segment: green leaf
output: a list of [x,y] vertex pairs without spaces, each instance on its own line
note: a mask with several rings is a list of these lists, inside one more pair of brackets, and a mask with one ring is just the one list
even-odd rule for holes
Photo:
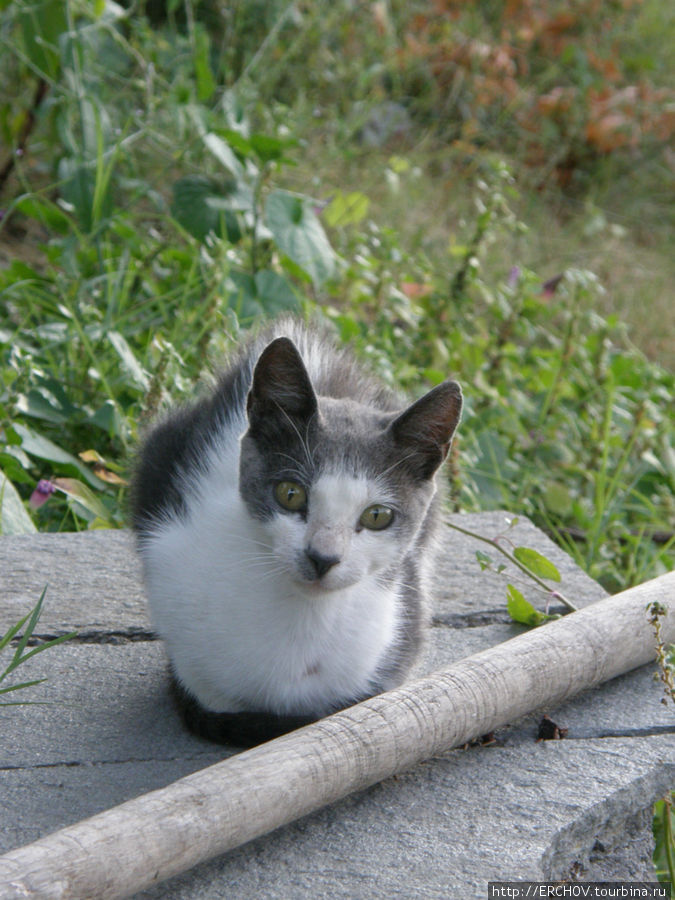
[[535,609],[534,607],[514,585],[507,584],[507,610],[512,619],[518,623],[533,627],[540,625],[548,619],[546,615]]
[[341,227],[358,224],[365,218],[368,212],[370,201],[366,195],[360,192],[354,192],[346,193],[338,191],[324,211],[323,215],[328,225],[332,227]]
[[274,316],[280,313],[289,311],[300,312],[300,305],[297,296],[290,283],[282,275],[270,270],[261,270],[255,274],[255,281],[257,293],[265,312],[269,316]]
[[243,236],[234,209],[243,208],[246,199],[233,181],[223,189],[219,188],[208,179],[201,176],[187,176],[174,183],[171,213],[181,226],[198,240],[204,241],[211,232],[219,237],[226,237],[231,243],[237,243]]
[[271,193],[267,199],[265,214],[266,223],[272,233],[277,246],[284,253],[309,276],[314,285],[318,287],[334,274],[336,266],[336,256],[317,217],[312,208],[308,198],[284,191],[278,190]]
[[55,486],[69,497],[77,502],[89,512],[93,514],[96,518],[109,522],[110,518],[107,508],[90,488],[78,480],[71,478],[55,478],[51,480]]
[[61,66],[59,43],[59,36],[68,29],[67,14],[67,4],[60,0],[42,0],[42,2],[31,2],[22,4],[18,17],[22,33],[25,52],[32,65],[38,69],[42,75],[55,80],[58,78]]
[[73,467],[94,487],[99,488],[103,487],[103,483],[77,458],[37,432],[19,423],[14,423],[13,428],[21,440],[21,446],[24,451],[31,456],[49,461],[58,465]]
[[194,63],[197,86],[197,95],[200,102],[205,102],[211,97],[217,87],[211,71],[209,58],[210,54],[210,41],[208,31],[200,24],[196,24],[194,31]]
[[567,487],[559,482],[552,482],[545,487],[543,498],[546,508],[555,514],[561,516],[566,516],[570,514],[573,502],[572,497]]
[[0,467],[11,482],[29,485],[34,485],[35,479],[29,472],[33,464],[30,458],[18,447],[7,445],[3,451],[0,451]]
[[60,235],[67,235],[72,230],[72,222],[65,212],[53,202],[36,194],[24,196],[17,201],[16,208],[24,215],[37,221],[46,228]]
[[124,423],[117,406],[112,400],[108,399],[102,405],[94,414],[87,418],[87,421],[101,429],[107,433],[118,437],[123,435],[125,431]]
[[558,570],[554,564],[539,552],[533,549],[524,547],[516,547],[513,552],[515,558],[530,571],[538,577],[548,579],[557,582],[561,582],[561,576]]
[[492,568],[493,561],[491,557],[486,553],[482,551],[476,551],[476,558],[482,571]]
[[124,370],[135,387],[143,391],[147,391],[150,384],[150,378],[148,374],[142,367],[136,358],[128,343],[121,333],[114,331],[109,331],[108,336],[110,342],[120,358]]
[[68,421],[69,417],[66,411],[64,411],[54,396],[46,388],[32,388],[27,393],[18,395],[16,402],[17,411],[29,416],[57,424]]
[[663,883],[671,880],[673,873],[671,868],[675,862],[675,791],[670,791],[669,803],[664,799],[658,801],[654,804],[653,813],[652,829],[655,843],[653,854],[653,862],[658,880]]
[[203,139],[205,145],[221,164],[235,177],[241,177],[244,172],[243,166],[231,148],[226,141],[215,133],[207,133]]
[[[0,688],[0,694],[3,694],[33,686],[38,684],[43,683],[48,679],[44,678],[41,678],[30,681],[20,683],[5,687]],[[14,703],[10,704],[0,703],[0,705],[19,705]]]
[[255,134],[250,137],[250,145],[252,149],[258,157],[262,163],[273,161],[291,162],[291,160],[284,159],[284,154],[285,150],[298,144],[298,141],[294,139],[282,139],[260,134]]
[[11,535],[33,533],[37,530],[24,506],[20,496],[12,483],[2,470],[0,470],[0,535]]
[[247,273],[233,271],[230,276],[234,289],[230,296],[230,301],[237,313],[239,319],[247,319],[262,316],[274,316],[284,312],[300,312],[300,304],[298,298],[289,282],[282,276],[272,270],[261,270],[253,277]]
[[[58,167],[58,175],[61,182],[60,188],[61,196],[71,207],[81,229],[87,233],[91,231],[94,222],[93,207],[95,188],[95,176],[93,170],[82,162],[70,157],[65,157],[60,160]],[[110,196],[108,196],[107,211],[111,210]]]

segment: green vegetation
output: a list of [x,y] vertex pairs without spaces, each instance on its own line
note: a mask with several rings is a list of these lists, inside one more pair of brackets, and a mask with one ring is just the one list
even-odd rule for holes
[[[6,678],[11,675],[24,663],[32,657],[48,648],[62,643],[75,636],[75,632],[67,634],[42,642],[28,651],[27,647],[41,614],[44,597],[46,592],[46,587],[34,608],[7,631],[4,635],[0,635],[0,653],[7,648],[12,640],[17,640],[11,659],[0,673],[0,697],[11,693],[13,699],[15,690],[23,690],[45,682],[45,678],[33,679],[28,681],[3,684]],[[0,700],[0,707],[7,706],[28,705],[41,701],[12,700]]]
[[529,516],[558,539],[590,574],[615,591],[672,567],[675,459],[672,441],[673,373],[667,370],[675,329],[670,310],[673,161],[667,143],[673,132],[672,43],[675,21],[659,2],[619,2],[539,5],[531,2],[326,4],[149,2],[127,9],[107,0],[0,0],[0,497],[2,532],[122,526],[129,463],[140,426],[166,403],[187,397],[251,322],[284,311],[325,317],[390,382],[415,393],[451,374],[464,384],[468,410],[448,470],[454,509],[502,508]]
[[656,873],[660,882],[671,884],[671,897],[675,895],[673,887],[675,883],[675,791],[671,791],[661,800],[656,803],[654,808],[653,831],[655,842],[655,847],[653,858]]

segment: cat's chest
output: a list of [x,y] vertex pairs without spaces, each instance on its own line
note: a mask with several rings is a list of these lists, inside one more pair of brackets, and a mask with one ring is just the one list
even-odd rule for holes
[[[175,521],[146,546],[145,558],[150,603],[156,627],[169,646],[176,673],[207,708],[236,711],[240,708],[269,708],[299,712],[328,712],[337,701],[365,694],[396,639],[400,625],[399,599],[395,591],[380,584],[373,575],[342,591],[324,591],[318,586],[301,588],[269,558],[258,531],[246,516],[230,516],[228,526],[207,527],[209,516],[202,517],[200,527]],[[238,509],[233,495],[229,512]]]
[[[329,711],[332,702],[365,694],[395,640],[398,627],[398,601],[393,593],[370,581],[348,591],[336,592],[329,597],[315,598],[279,597],[274,624],[264,636],[251,634],[252,644],[248,658],[254,669],[250,673],[250,685],[260,680],[261,687],[281,707],[317,709],[325,703],[325,712]],[[274,685],[269,685],[269,677],[272,672]]]

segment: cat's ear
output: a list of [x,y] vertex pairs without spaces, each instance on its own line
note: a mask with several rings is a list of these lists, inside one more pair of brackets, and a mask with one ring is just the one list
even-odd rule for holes
[[434,388],[397,417],[389,427],[390,434],[399,449],[403,452],[406,466],[420,479],[430,479],[448,453],[453,435],[460,419],[462,407],[462,393],[459,384],[453,381],[446,381]]
[[255,366],[252,384],[247,401],[247,409],[250,425],[254,427],[272,419],[286,418],[309,420],[317,411],[317,400],[307,371],[300,355],[294,343],[286,337],[280,337],[271,342],[262,352]]

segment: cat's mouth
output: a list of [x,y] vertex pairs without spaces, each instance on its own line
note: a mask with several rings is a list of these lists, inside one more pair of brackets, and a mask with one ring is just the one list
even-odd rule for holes
[[302,587],[304,593],[314,596],[335,592],[345,587],[342,583],[336,584],[333,579],[329,578],[309,579],[302,576],[295,579],[297,584]]
[[307,573],[301,569],[295,573],[294,580],[297,585],[301,587],[304,593],[310,596],[319,596],[336,592],[349,587],[356,582],[359,578],[347,578],[345,572],[331,571],[319,577],[308,577]]

